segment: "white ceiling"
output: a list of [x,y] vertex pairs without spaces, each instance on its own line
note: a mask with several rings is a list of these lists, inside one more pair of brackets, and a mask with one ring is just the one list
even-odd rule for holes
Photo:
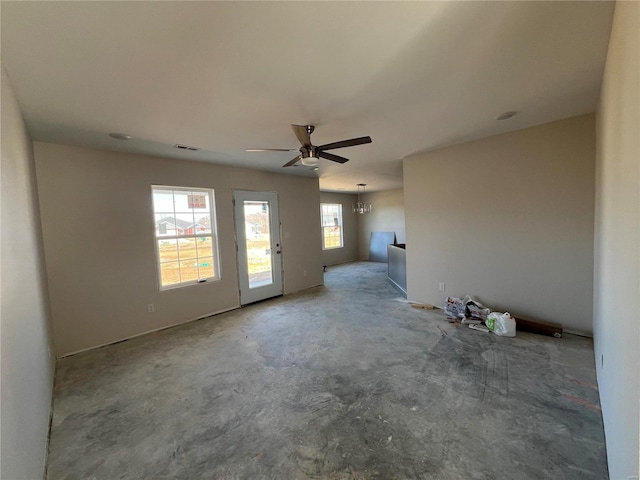
[[[356,191],[355,183],[368,183],[367,192],[402,187],[402,158],[410,154],[594,111],[600,87],[614,4],[609,2],[83,2],[1,2],[2,61],[12,82],[33,140],[144,153],[320,177],[321,190]],[[247,153],[246,148],[299,148],[289,123],[316,125],[312,140],[317,145],[370,134],[374,143],[331,152],[352,159],[342,166],[322,159],[318,173],[301,167],[281,168],[297,152]],[[109,138],[108,132],[123,132],[134,136],[128,143]],[[199,152],[182,152],[171,146],[177,142],[202,148]],[[500,123],[494,117],[512,109],[520,114]]]

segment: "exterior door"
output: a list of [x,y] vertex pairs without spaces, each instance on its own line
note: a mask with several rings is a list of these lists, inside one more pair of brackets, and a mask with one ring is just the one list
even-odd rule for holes
[[276,192],[259,192],[236,190],[234,196],[237,250],[240,291],[240,304],[244,305],[283,294],[280,228],[278,209],[278,197]]

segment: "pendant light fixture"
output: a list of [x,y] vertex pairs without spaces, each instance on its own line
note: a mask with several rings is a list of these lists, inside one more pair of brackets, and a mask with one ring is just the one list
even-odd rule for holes
[[361,201],[360,194],[360,190],[362,186],[362,192],[364,195],[365,191],[366,184],[361,183],[357,184],[358,192],[357,203],[353,204],[353,213],[360,214],[366,214],[371,213],[372,209],[372,205],[373,204]]

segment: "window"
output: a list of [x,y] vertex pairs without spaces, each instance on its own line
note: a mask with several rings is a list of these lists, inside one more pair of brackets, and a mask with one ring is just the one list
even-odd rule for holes
[[154,214],[154,227],[159,280],[161,290],[220,279],[220,272],[215,215],[214,190],[205,189],[159,186],[152,186],[152,191]]
[[343,247],[342,222],[342,204],[323,204],[321,206],[322,243],[325,250],[328,249],[339,248]]

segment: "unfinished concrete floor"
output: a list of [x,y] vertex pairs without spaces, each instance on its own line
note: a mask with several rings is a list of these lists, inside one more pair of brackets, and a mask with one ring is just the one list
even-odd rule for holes
[[58,364],[48,471],[48,479],[511,479],[608,479],[603,433],[590,339],[567,335],[562,340],[524,333],[515,338],[502,338],[449,324],[441,313],[411,308],[386,280],[386,264],[356,263],[330,268],[324,277],[327,285],[60,360]]

